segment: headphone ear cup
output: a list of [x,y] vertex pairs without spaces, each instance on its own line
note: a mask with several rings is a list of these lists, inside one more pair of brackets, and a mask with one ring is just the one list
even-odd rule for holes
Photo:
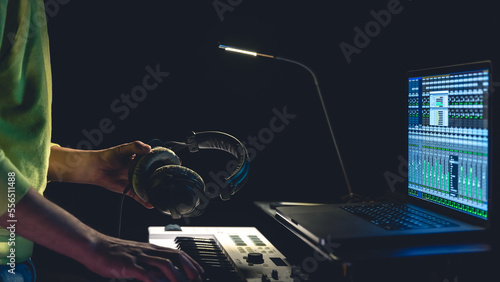
[[159,168],[152,174],[149,180],[150,186],[148,192],[151,203],[158,209],[164,213],[172,216],[172,218],[177,219],[183,216],[189,216],[196,208],[200,203],[200,193],[204,193],[205,187],[203,179],[194,171],[188,168],[178,165],[167,165]]
[[129,174],[129,180],[136,194],[143,200],[147,202],[150,202],[149,196],[147,192],[149,187],[148,186],[149,178],[156,170],[158,168],[165,165],[180,165],[180,158],[171,150],[164,147],[155,147],[147,154],[138,156],[133,160]]

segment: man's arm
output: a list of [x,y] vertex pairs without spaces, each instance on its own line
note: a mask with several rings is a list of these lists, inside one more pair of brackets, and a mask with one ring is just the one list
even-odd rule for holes
[[[72,258],[86,266],[90,270],[102,276],[110,278],[133,278],[143,281],[155,281],[160,278],[167,278],[171,281],[180,281],[177,268],[183,270],[189,279],[202,281],[199,275],[203,270],[199,265],[182,251],[160,247],[151,244],[118,239],[104,235],[89,227],[61,208],[46,199],[35,190],[30,188],[23,198],[16,204],[15,209],[17,221],[14,228],[17,234],[55,251]],[[9,227],[7,212],[0,217],[0,226]]]

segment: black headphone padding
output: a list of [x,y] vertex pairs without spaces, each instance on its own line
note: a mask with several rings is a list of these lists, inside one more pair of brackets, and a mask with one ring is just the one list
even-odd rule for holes
[[150,202],[149,195],[148,197],[146,186],[148,182],[148,178],[151,173],[158,168],[165,165],[180,165],[180,160],[175,153],[171,150],[167,148],[161,147],[155,147],[147,154],[138,156],[133,160],[131,174],[130,178],[135,192],[141,199],[147,202]]
[[200,202],[200,195],[204,194],[205,185],[203,179],[194,171],[186,167],[175,165],[166,165],[156,169],[148,181],[149,185],[148,193],[151,197],[150,201],[156,208],[164,213],[169,214],[176,219],[193,212]]

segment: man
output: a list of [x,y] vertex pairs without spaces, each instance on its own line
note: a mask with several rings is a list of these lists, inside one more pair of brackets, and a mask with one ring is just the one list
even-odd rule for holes
[[[191,258],[181,251],[156,246],[146,243],[129,241],[115,238],[97,232],[42,196],[47,180],[94,184],[121,193],[127,184],[128,166],[135,155],[148,153],[151,147],[138,141],[103,150],[93,150],[85,151],[60,147],[50,143],[51,129],[51,98],[52,90],[48,40],[43,0],[0,0],[0,211],[0,250],[0,281],[32,281],[36,276],[30,259],[34,242],[74,259],[101,276],[112,278],[133,278],[143,281],[157,281],[161,280],[180,281],[183,272],[190,280],[200,280],[201,267]],[[147,207],[152,205],[142,202],[132,191],[126,193]]]

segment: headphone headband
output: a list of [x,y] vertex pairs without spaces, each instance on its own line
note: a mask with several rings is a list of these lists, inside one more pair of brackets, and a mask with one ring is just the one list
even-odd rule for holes
[[236,138],[226,133],[217,131],[205,131],[196,133],[192,131],[191,135],[186,138],[186,143],[171,141],[164,142],[166,146],[171,148],[175,152],[186,147],[187,147],[191,153],[197,152],[201,149],[213,149],[227,152],[233,155],[238,161],[236,168],[225,180],[226,184],[221,190],[220,196],[222,200],[227,200],[239,190],[243,186],[246,181],[249,169],[250,159],[246,147]]

